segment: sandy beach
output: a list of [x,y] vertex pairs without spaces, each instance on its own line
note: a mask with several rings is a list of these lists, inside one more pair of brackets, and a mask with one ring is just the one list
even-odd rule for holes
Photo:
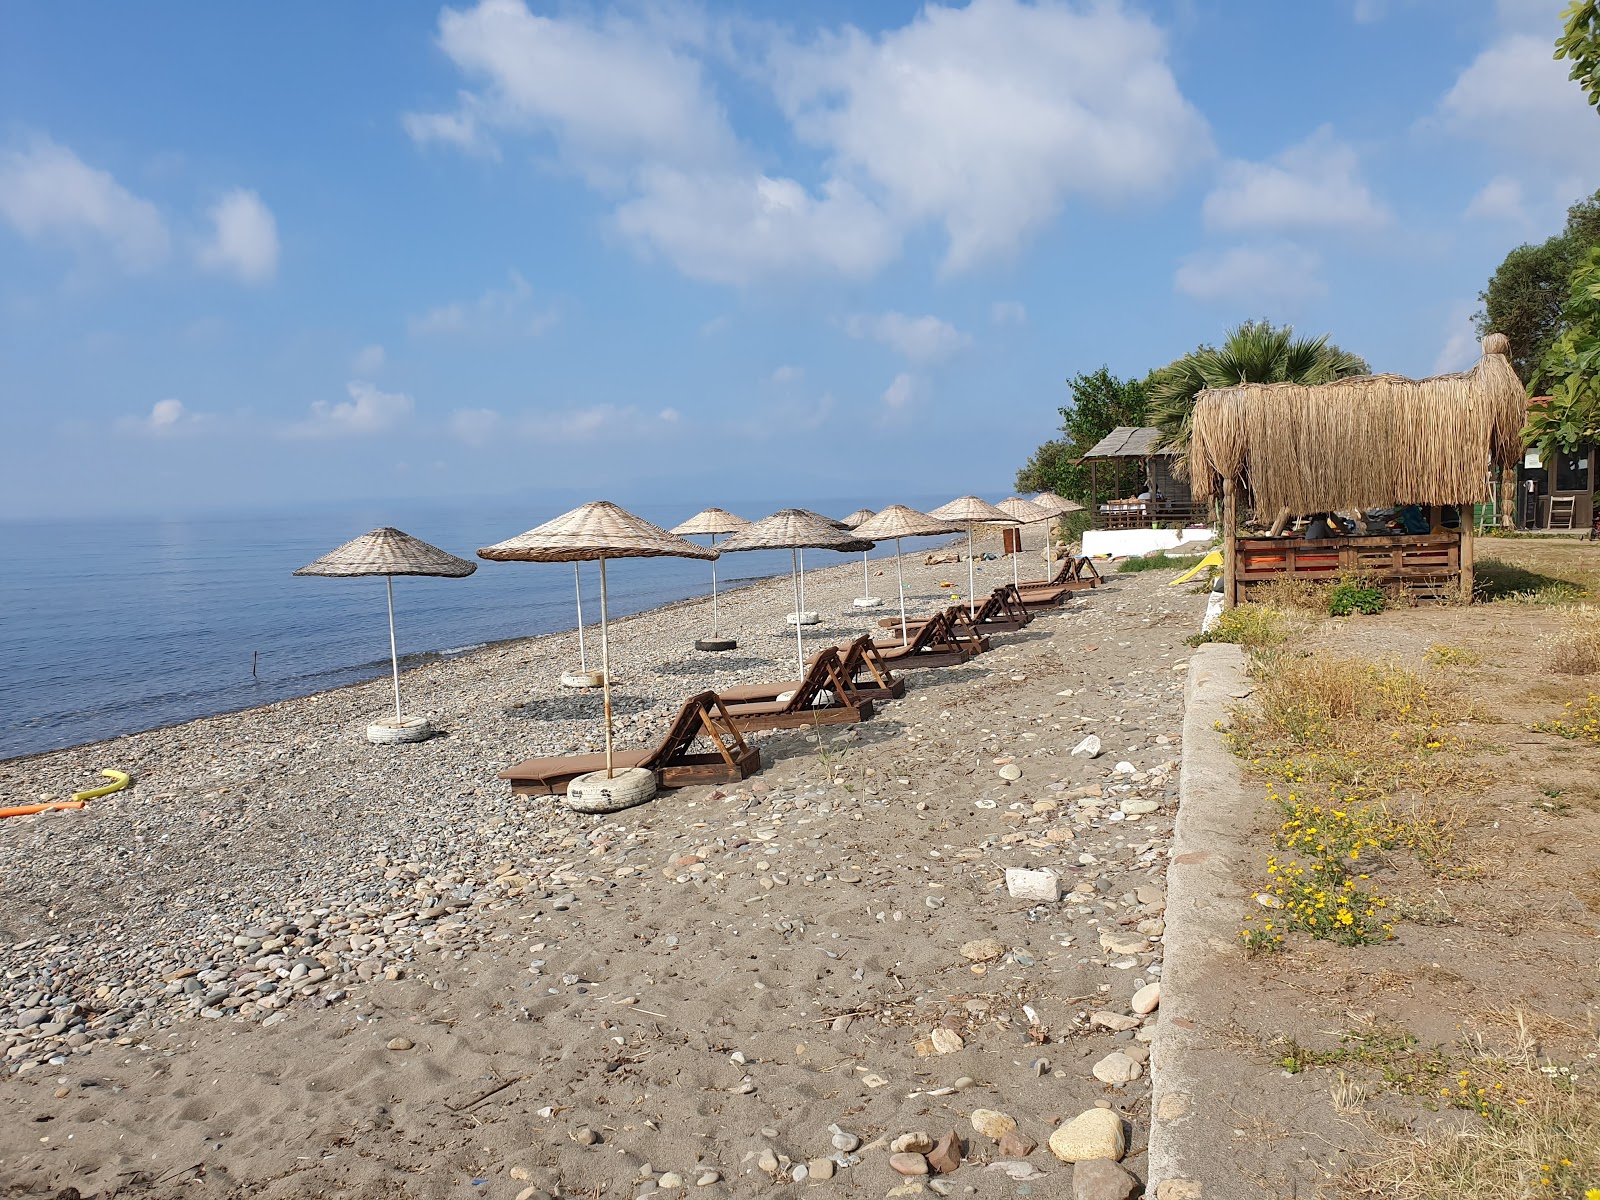
[[[890,1166],[890,1142],[910,1133],[959,1134],[967,1157],[958,1171],[911,1183],[941,1194],[1062,1195],[1071,1171],[1043,1145],[1057,1125],[1101,1103],[1123,1113],[1133,1134],[1127,1167],[1140,1174],[1150,1016],[1130,1012],[1132,994],[1160,977],[1164,856],[1174,806],[1186,636],[1196,630],[1206,599],[1147,574],[1123,577],[1030,624],[966,666],[907,672],[908,692],[859,727],[754,735],[766,768],[741,786],[685,788],[613,817],[579,816],[555,800],[514,798],[495,772],[524,756],[599,748],[599,697],[558,686],[578,655],[573,634],[494,646],[408,672],[406,707],[446,732],[415,747],[369,746],[362,731],[387,702],[387,680],[0,765],[0,794],[17,803],[92,785],[102,766],[133,772],[136,786],[82,810],[0,822],[0,1181],[13,1195],[458,1197],[623,1196],[910,1187]],[[709,630],[709,601],[687,602],[612,625],[620,744],[647,745],[692,691],[795,674],[786,577],[723,596],[723,627],[741,646],[719,657],[690,649]],[[846,640],[873,626],[894,598],[893,561],[871,564],[882,609],[852,609],[862,583],[859,559],[808,574],[809,648]],[[905,559],[910,604],[921,613],[966,584],[964,563],[926,567],[921,552]],[[1004,869],[1050,867],[1072,894],[1053,904],[1010,898]],[[979,563],[979,595],[1011,577],[1005,560]],[[1070,752],[1090,732],[1105,743],[1095,759]],[[1003,1147],[996,1127],[983,1108],[1016,1120]]]

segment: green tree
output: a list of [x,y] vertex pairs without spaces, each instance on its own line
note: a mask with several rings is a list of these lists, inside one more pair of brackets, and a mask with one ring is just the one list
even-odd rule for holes
[[1564,327],[1544,356],[1531,382],[1534,387],[1548,389],[1549,400],[1542,405],[1531,409],[1523,437],[1547,459],[1600,442],[1600,247],[1593,247],[1573,272],[1562,316]]
[[1051,491],[1091,508],[1110,497],[1112,479],[1109,472],[1100,472],[1099,495],[1090,495],[1090,470],[1078,462],[1093,445],[1119,426],[1142,426],[1146,421],[1148,407],[1144,381],[1118,379],[1104,366],[1090,374],[1077,374],[1067,381],[1072,400],[1058,410],[1062,418],[1061,437],[1039,446],[1017,475],[1015,484],[1019,492]]
[[1316,338],[1296,337],[1292,326],[1277,327],[1264,320],[1248,321],[1229,331],[1220,348],[1204,345],[1153,373],[1149,380],[1150,420],[1164,431],[1164,443],[1183,453],[1187,451],[1197,393],[1206,388],[1219,388],[1244,383],[1296,382],[1314,384],[1371,372],[1365,360],[1329,343],[1327,334]]
[[1474,318],[1479,337],[1495,331],[1505,334],[1511,342],[1511,361],[1521,378],[1529,380],[1564,327],[1562,315],[1573,270],[1593,246],[1600,245],[1600,191],[1570,206],[1564,230],[1538,245],[1523,244],[1508,253],[1479,297],[1484,306]]
[[1568,76],[1583,88],[1591,105],[1600,106],[1600,3],[1595,0],[1574,0],[1562,15],[1563,31],[1556,41],[1555,59],[1567,59],[1573,63]]

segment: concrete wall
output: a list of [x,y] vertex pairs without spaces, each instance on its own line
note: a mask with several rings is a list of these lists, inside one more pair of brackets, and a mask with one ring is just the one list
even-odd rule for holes
[[1157,550],[1173,550],[1185,543],[1211,541],[1217,536],[1214,530],[1203,528],[1169,529],[1086,530],[1082,536],[1082,552],[1089,557],[1138,557]]

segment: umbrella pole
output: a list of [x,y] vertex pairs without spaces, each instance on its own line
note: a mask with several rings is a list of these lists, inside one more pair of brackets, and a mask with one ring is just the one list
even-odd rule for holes
[[796,631],[798,669],[802,680],[805,675],[805,663],[803,649],[803,627],[799,619],[800,607],[803,603],[801,588],[803,573],[798,566],[798,550],[791,547],[794,594],[797,606]]
[[975,581],[973,557],[974,553],[974,524],[969,521],[969,614],[975,618]]
[[907,620],[903,579],[901,539],[896,538],[896,556],[897,582],[899,594],[902,638],[902,646],[906,645],[908,640],[907,629]]
[[394,693],[397,722],[403,720],[401,708],[400,690],[392,592],[392,576],[385,575],[388,605],[389,637],[390,635]]
[[[713,627],[712,636],[716,639],[719,635],[720,623],[717,592],[716,559],[712,558],[711,563],[711,571],[713,587]],[[709,534],[711,548],[715,548],[715,533]]]
[[599,559],[599,567],[601,591],[601,642],[603,705],[605,728],[605,750],[607,779],[614,778],[612,715],[608,645],[608,627],[606,561],[603,555]]
[[797,604],[797,623],[799,619],[799,613],[804,610],[805,599],[804,588],[804,570],[803,549],[797,550],[798,558],[798,581]]
[[1018,568],[1017,561],[1021,556],[1021,527],[1019,526],[1018,548],[1016,552],[1011,555],[1013,562],[1013,582],[1014,590],[1018,585]]
[[575,561],[574,565],[577,608],[577,630],[580,647],[580,670],[586,673],[587,669],[581,594],[581,576],[579,572],[579,563]]
[[863,589],[862,596],[865,598],[870,596],[870,584],[868,576],[868,552],[863,552]]

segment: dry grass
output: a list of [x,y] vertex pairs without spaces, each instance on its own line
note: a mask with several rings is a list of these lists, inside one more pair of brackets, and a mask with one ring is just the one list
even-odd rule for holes
[[1187,639],[1189,645],[1198,645],[1210,642],[1237,644],[1253,650],[1258,650],[1282,644],[1296,631],[1296,626],[1284,612],[1276,608],[1255,604],[1243,604],[1223,611],[1211,629]]
[[1600,610],[1586,605],[1581,605],[1562,615],[1562,628],[1542,639],[1541,646],[1544,665],[1552,672],[1575,675],[1587,675],[1600,673]]
[[1300,577],[1284,574],[1266,582],[1252,585],[1249,592],[1252,602],[1268,608],[1304,610],[1326,615],[1328,600],[1328,585]]

